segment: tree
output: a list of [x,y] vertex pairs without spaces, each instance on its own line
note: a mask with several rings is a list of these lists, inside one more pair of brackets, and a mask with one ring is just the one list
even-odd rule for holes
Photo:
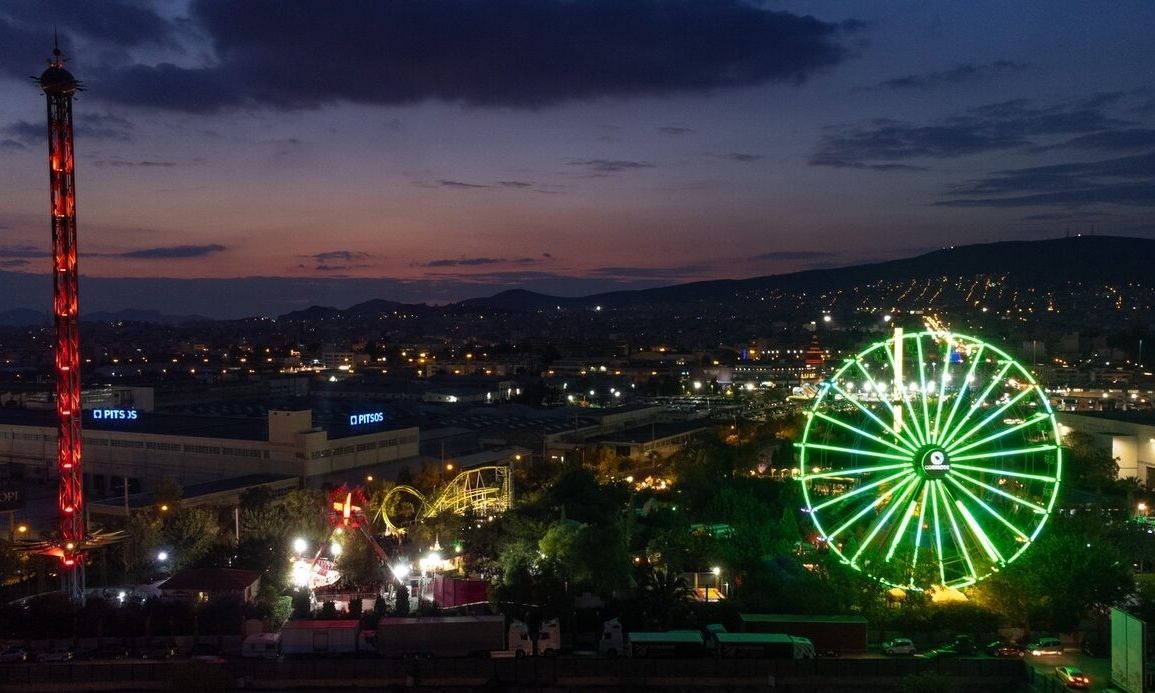
[[659,630],[665,630],[675,625],[681,625],[687,622],[691,616],[690,607],[692,592],[684,578],[664,570],[648,567],[640,573],[638,598],[640,609],[648,625]]
[[160,533],[162,541],[172,548],[169,552],[175,570],[196,563],[208,552],[217,538],[220,528],[215,515],[207,509],[196,507],[191,508],[179,507],[162,514],[162,519]]

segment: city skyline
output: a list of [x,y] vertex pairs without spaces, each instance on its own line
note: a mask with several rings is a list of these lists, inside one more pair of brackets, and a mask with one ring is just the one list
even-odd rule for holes
[[[946,245],[1047,238],[1078,231],[1151,238],[1155,183],[1155,92],[1144,81],[1155,69],[1155,53],[1146,46],[1155,8],[1148,3],[1051,3],[1043,9],[987,3],[785,3],[534,0],[293,3],[174,2],[6,3],[0,12],[0,138],[0,276],[14,301],[49,276],[44,102],[27,77],[41,71],[56,29],[71,69],[87,88],[76,100],[77,200],[82,287],[96,279],[102,289],[82,311],[138,307],[232,317],[378,299],[443,303],[517,287],[564,295],[793,272],[914,256]],[[164,279],[186,280],[184,295],[163,295]]]

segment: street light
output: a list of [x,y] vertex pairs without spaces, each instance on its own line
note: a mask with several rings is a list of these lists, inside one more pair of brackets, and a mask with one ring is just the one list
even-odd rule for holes
[[294,539],[292,546],[294,551],[298,554],[302,554],[306,551],[308,546],[306,541],[303,537],[298,537]]
[[715,591],[720,599],[721,594],[720,589],[721,582],[720,581],[721,568],[718,566],[714,566],[711,571],[715,577]]

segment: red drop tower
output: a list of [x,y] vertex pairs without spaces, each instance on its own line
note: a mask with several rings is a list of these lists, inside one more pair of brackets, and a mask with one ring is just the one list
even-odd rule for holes
[[80,549],[86,539],[82,474],[81,393],[79,365],[77,240],[75,206],[72,99],[81,84],[63,67],[64,61],[57,45],[47,68],[39,78],[39,84],[47,99],[53,265],[56,391],[56,407],[58,422],[58,507],[61,557],[66,590],[74,601],[82,602],[84,591],[84,558]]

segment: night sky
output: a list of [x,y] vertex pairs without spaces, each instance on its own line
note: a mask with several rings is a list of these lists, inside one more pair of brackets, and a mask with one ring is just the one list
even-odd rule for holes
[[372,298],[439,304],[517,287],[563,295],[772,274],[908,257],[944,246],[1084,233],[1155,237],[1155,4],[1147,0],[1030,2],[850,0],[818,3],[715,0],[201,0],[161,2],[5,0],[0,5],[0,296],[0,308],[47,309],[50,262],[45,100],[30,77],[44,70],[56,30],[70,69],[86,86],[75,102],[81,311],[131,307],[226,317],[281,313],[315,304],[343,307]]

